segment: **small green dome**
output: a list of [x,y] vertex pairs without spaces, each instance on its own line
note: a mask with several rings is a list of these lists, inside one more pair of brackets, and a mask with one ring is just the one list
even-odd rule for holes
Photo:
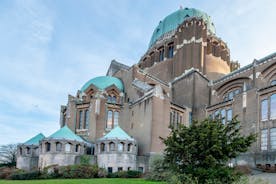
[[192,8],[183,8],[185,9],[180,9],[164,18],[163,20],[159,22],[159,24],[155,29],[152,36],[150,41],[149,46],[150,47],[162,36],[166,33],[167,33],[173,30],[177,29],[177,27],[187,19],[190,18],[194,17],[201,18],[206,22],[208,31],[210,33],[215,33],[215,27],[212,21],[211,20],[210,16],[206,14],[206,13],[196,9]]
[[107,76],[100,76],[95,78],[94,78],[85,83],[81,89],[82,93],[84,91],[92,84],[98,88],[99,90],[103,90],[110,86],[114,84],[120,91],[122,91],[124,90],[124,86],[121,80],[115,77]]

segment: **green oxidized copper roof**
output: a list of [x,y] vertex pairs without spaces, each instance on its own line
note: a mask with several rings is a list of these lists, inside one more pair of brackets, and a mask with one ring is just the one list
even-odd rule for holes
[[129,136],[125,131],[118,126],[117,127],[113,129],[103,137],[99,139],[101,140],[108,139],[106,140],[112,139],[127,140],[135,140]]
[[85,83],[83,87],[82,86],[81,91],[84,91],[92,84],[98,88],[98,89],[103,90],[110,86],[114,84],[120,91],[122,91],[124,90],[124,86],[121,80],[115,77],[109,76],[101,76],[94,78]]
[[57,139],[76,140],[74,141],[84,142],[84,141],[81,137],[77,135],[69,128],[68,127],[66,124],[65,126],[60,129],[48,137],[48,138]]
[[41,133],[38,134],[30,139],[24,143],[22,144],[27,145],[39,145],[39,141],[45,138],[45,136]]
[[162,36],[166,33],[167,33],[173,30],[177,29],[177,27],[187,19],[193,17],[201,18],[206,22],[208,31],[211,33],[215,33],[215,27],[209,15],[206,14],[206,13],[196,9],[192,8],[183,8],[185,9],[180,9],[164,18],[162,21],[160,21],[158,25],[155,29],[153,33],[150,41],[149,46],[150,47]]

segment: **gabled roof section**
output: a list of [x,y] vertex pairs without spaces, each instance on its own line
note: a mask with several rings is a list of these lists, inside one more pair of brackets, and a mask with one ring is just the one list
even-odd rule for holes
[[41,133],[38,134],[30,139],[24,143],[22,144],[27,145],[39,145],[39,141],[45,138],[45,136]]
[[107,140],[114,139],[125,140],[129,140],[134,141],[134,139],[128,135],[125,131],[118,126],[117,127],[113,129],[103,137],[98,140]]
[[224,81],[229,79],[241,73],[250,69],[255,65],[259,65],[271,60],[275,58],[276,58],[276,52],[273,53],[265,57],[258,60],[254,60],[253,63],[247,65],[226,75],[221,78],[217,80],[213,81],[213,84],[217,84]]
[[81,137],[77,135],[69,128],[68,127],[66,124],[65,126],[60,129],[48,137],[48,138],[55,139],[63,139],[75,141],[84,142],[84,141]]
[[109,76],[113,76],[117,71],[118,73],[118,71],[123,69],[124,70],[129,70],[130,67],[126,65],[115,60],[112,60],[106,75]]

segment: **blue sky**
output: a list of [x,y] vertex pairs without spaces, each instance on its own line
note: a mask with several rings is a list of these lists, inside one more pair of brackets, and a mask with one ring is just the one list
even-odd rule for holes
[[258,59],[276,51],[276,46],[276,12],[276,0],[223,0],[210,0],[206,1],[198,0],[189,1],[153,0],[118,0],[114,1],[106,0],[21,0],[0,0],[0,136],[0,144],[23,142],[40,132],[49,135],[59,128],[59,112],[61,104],[66,104],[68,94],[75,95],[85,82],[96,76],[105,74],[111,60],[115,59],[129,65],[136,63],[147,49],[150,38],[155,26],[167,15],[177,10],[179,6],[196,8],[204,11],[210,15],[216,27],[217,35],[227,42],[231,52],[231,58],[240,62],[242,66],[251,63],[254,58]]

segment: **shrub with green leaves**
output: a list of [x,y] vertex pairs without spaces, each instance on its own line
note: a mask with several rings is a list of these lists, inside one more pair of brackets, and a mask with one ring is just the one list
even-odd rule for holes
[[224,125],[220,119],[206,119],[201,122],[195,121],[188,127],[181,125],[176,129],[172,129],[171,134],[166,138],[161,138],[166,146],[164,153],[164,164],[174,173],[182,174],[184,173],[192,177],[197,179],[199,183],[232,183],[240,178],[240,174],[233,169],[226,166],[229,160],[236,157],[241,153],[246,152],[250,146],[256,139],[256,134],[250,134],[247,136],[240,135],[240,123],[235,117],[231,121]]

